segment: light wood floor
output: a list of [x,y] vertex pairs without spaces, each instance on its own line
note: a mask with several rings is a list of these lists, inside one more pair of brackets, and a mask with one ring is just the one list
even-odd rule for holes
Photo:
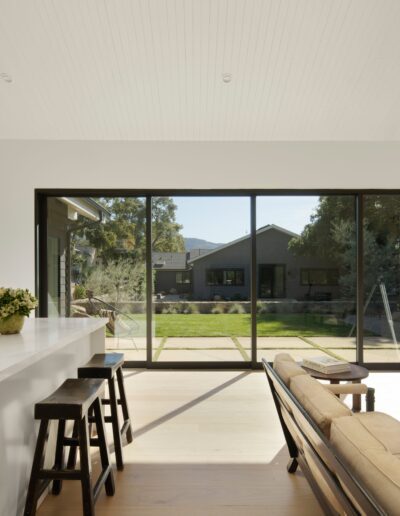
[[[204,516],[320,515],[321,511],[301,471],[291,476],[286,471],[288,456],[264,373],[233,371],[164,371],[126,370],[125,380],[134,428],[134,442],[125,447],[125,471],[115,473],[117,491],[114,497],[107,498],[103,493],[96,504],[96,515],[101,516]],[[38,512],[38,516],[75,516],[81,514],[81,496],[79,482],[65,482],[61,496],[48,496]]]

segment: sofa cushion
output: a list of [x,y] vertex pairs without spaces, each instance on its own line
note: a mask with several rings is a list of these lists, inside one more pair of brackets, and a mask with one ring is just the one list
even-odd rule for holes
[[400,500],[400,422],[385,414],[377,412],[371,412],[354,415],[350,417],[344,417],[334,420],[331,427],[331,444],[357,479],[370,491],[372,495],[388,514],[399,514]]
[[274,364],[274,368],[277,373],[281,378],[285,384],[288,388],[290,383],[290,379],[298,375],[305,375],[307,374],[305,370],[295,362],[293,358],[288,354],[284,353],[280,353],[275,357]]
[[400,455],[400,422],[387,414],[378,412],[369,412],[365,413],[358,413],[354,415],[369,432],[390,452],[395,455]]
[[308,375],[301,375],[290,378],[290,389],[293,394],[322,431],[329,439],[331,424],[333,419],[345,416],[351,416],[352,413],[350,409],[320,383]]

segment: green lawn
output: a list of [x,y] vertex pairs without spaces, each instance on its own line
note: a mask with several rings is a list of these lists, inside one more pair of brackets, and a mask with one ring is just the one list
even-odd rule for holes
[[[156,314],[155,319],[156,337],[209,337],[232,336],[251,336],[250,326],[251,318],[249,314]],[[259,336],[303,336],[307,337],[318,336],[347,336],[350,330],[349,326],[338,322],[330,316],[310,314],[265,314],[257,316],[257,328]]]

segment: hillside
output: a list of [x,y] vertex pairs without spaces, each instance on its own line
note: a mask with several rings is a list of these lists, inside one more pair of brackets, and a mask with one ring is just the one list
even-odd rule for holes
[[186,251],[189,251],[193,249],[207,249],[211,250],[221,246],[224,244],[210,242],[206,240],[196,238],[192,238],[188,237],[190,238],[184,238],[185,246]]

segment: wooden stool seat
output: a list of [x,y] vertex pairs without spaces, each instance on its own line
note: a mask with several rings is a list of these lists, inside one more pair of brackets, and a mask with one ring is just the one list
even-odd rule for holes
[[[101,378],[107,380],[109,393],[109,398],[102,398],[102,404],[110,406],[111,415],[105,417],[105,422],[112,424],[115,451],[117,467],[119,470],[123,470],[122,443],[122,436],[125,435],[128,443],[132,442],[133,436],[124,385],[122,369],[124,361],[124,355],[121,353],[107,353],[103,354],[96,354],[83,366],[78,369],[78,378]],[[121,428],[119,422],[118,405],[121,407],[124,421]],[[119,395],[117,398],[115,386],[115,380],[117,380]],[[72,465],[75,459],[72,451],[69,459]]]
[[[49,484],[53,481],[52,492],[55,496],[61,492],[63,480],[77,480],[81,481],[83,509],[84,516],[94,516],[94,505],[103,485],[108,496],[114,495],[115,487],[106,437],[104,416],[100,397],[104,391],[105,381],[100,379],[68,379],[50,396],[35,405],[35,418],[40,420],[40,426],[34,456],[25,507],[24,516],[35,516],[37,507],[37,501]],[[58,421],[57,437],[54,464],[50,469],[44,467],[44,463],[50,420]],[[102,470],[93,488],[91,470],[90,446],[99,447]],[[75,468],[76,462],[71,466],[65,466],[64,455],[64,448],[68,446],[74,450],[80,449],[80,469]],[[74,421],[74,429],[71,437],[66,436],[66,423],[69,419]],[[89,426],[89,420],[96,425],[97,437],[91,438]]]
[[119,368],[121,368],[124,362],[124,354],[120,353],[100,353],[92,356],[92,358],[83,366],[78,369],[81,375],[80,378],[94,378],[111,379]]
[[34,414],[35,419],[81,419],[88,411],[93,402],[101,395],[104,390],[104,381],[100,379],[67,379],[62,385],[47,398],[36,404]]

